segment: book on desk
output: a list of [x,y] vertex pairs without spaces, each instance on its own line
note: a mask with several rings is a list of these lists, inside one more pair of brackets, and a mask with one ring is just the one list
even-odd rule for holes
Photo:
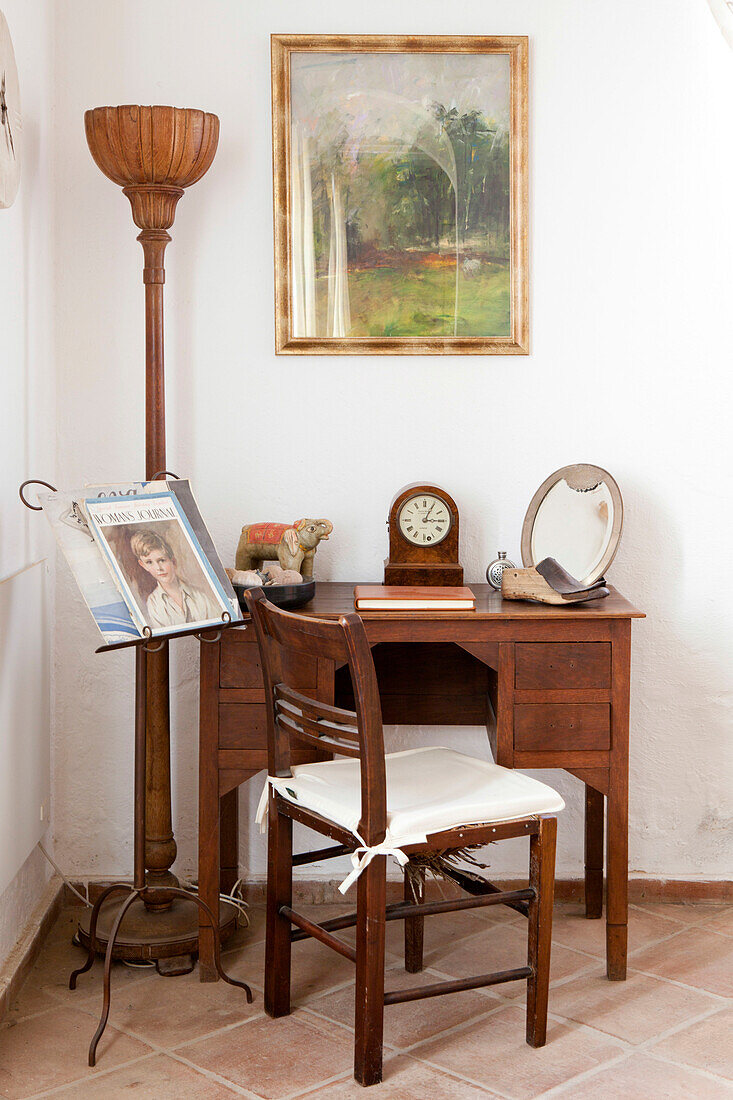
[[358,585],[354,589],[354,605],[356,610],[371,611],[391,610],[396,611],[412,610],[417,611],[448,611],[475,610],[476,604],[474,593],[469,587],[461,586],[434,587],[426,586],[404,586]]

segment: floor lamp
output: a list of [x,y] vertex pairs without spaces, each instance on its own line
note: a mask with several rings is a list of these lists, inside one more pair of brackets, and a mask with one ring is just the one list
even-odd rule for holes
[[[164,363],[164,255],[176,209],[185,188],[197,182],[209,169],[218,145],[219,117],[199,110],[157,106],[126,105],[91,109],[85,113],[86,136],[91,155],[101,171],[121,188],[130,201],[144,255],[146,378],[146,480],[166,471]],[[133,904],[117,937],[114,956],[129,959],[154,959],[161,974],[188,973],[198,946],[198,922],[196,909],[165,890],[179,887],[170,869],[177,853],[172,827],[171,800],[168,642],[157,651],[147,654],[147,723],[145,863],[147,884],[157,889]],[[100,951],[104,951],[119,905],[114,898],[100,912],[96,938]],[[222,938],[234,931],[236,910],[223,903],[220,915]],[[80,937],[84,946],[89,946],[89,915],[80,923]]]

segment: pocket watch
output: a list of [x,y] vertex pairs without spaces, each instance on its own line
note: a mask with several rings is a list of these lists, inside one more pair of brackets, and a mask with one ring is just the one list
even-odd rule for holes
[[500,591],[502,587],[502,575],[505,569],[510,568],[516,568],[513,562],[508,560],[505,551],[499,551],[496,559],[489,564],[486,571],[486,577],[489,584],[496,590]]

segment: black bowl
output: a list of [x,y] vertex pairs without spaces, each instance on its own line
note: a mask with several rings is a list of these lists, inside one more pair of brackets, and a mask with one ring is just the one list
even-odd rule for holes
[[238,584],[233,584],[242,612],[249,613],[244,593],[250,588],[261,587],[267,599],[277,606],[286,609],[293,609],[303,606],[313,598],[316,586],[315,580],[311,579],[294,584],[259,586],[246,586]]

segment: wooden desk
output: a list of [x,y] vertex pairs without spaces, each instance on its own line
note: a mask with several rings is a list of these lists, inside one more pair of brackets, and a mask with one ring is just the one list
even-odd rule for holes
[[[644,616],[612,588],[610,597],[583,605],[554,606],[502,600],[487,584],[472,584],[478,602],[476,612],[434,613],[362,612],[378,674],[384,723],[449,724],[486,724],[494,760],[507,768],[563,768],[585,783],[585,916],[602,916],[604,860],[604,795],[607,800],[606,903],[607,975],[612,980],[625,980],[627,945],[628,754],[631,619]],[[202,900],[215,907],[220,886],[230,889],[238,875],[237,786],[267,767],[265,710],[258,649],[251,623],[223,633],[218,642],[201,644],[199,834],[199,887]],[[332,662],[298,659],[292,670],[300,687],[320,699],[350,707],[350,682]],[[329,619],[353,610],[353,583],[321,583],[304,613]],[[214,980],[212,929],[203,925],[200,940],[200,980]],[[306,750],[294,754],[294,764],[313,758]]]

